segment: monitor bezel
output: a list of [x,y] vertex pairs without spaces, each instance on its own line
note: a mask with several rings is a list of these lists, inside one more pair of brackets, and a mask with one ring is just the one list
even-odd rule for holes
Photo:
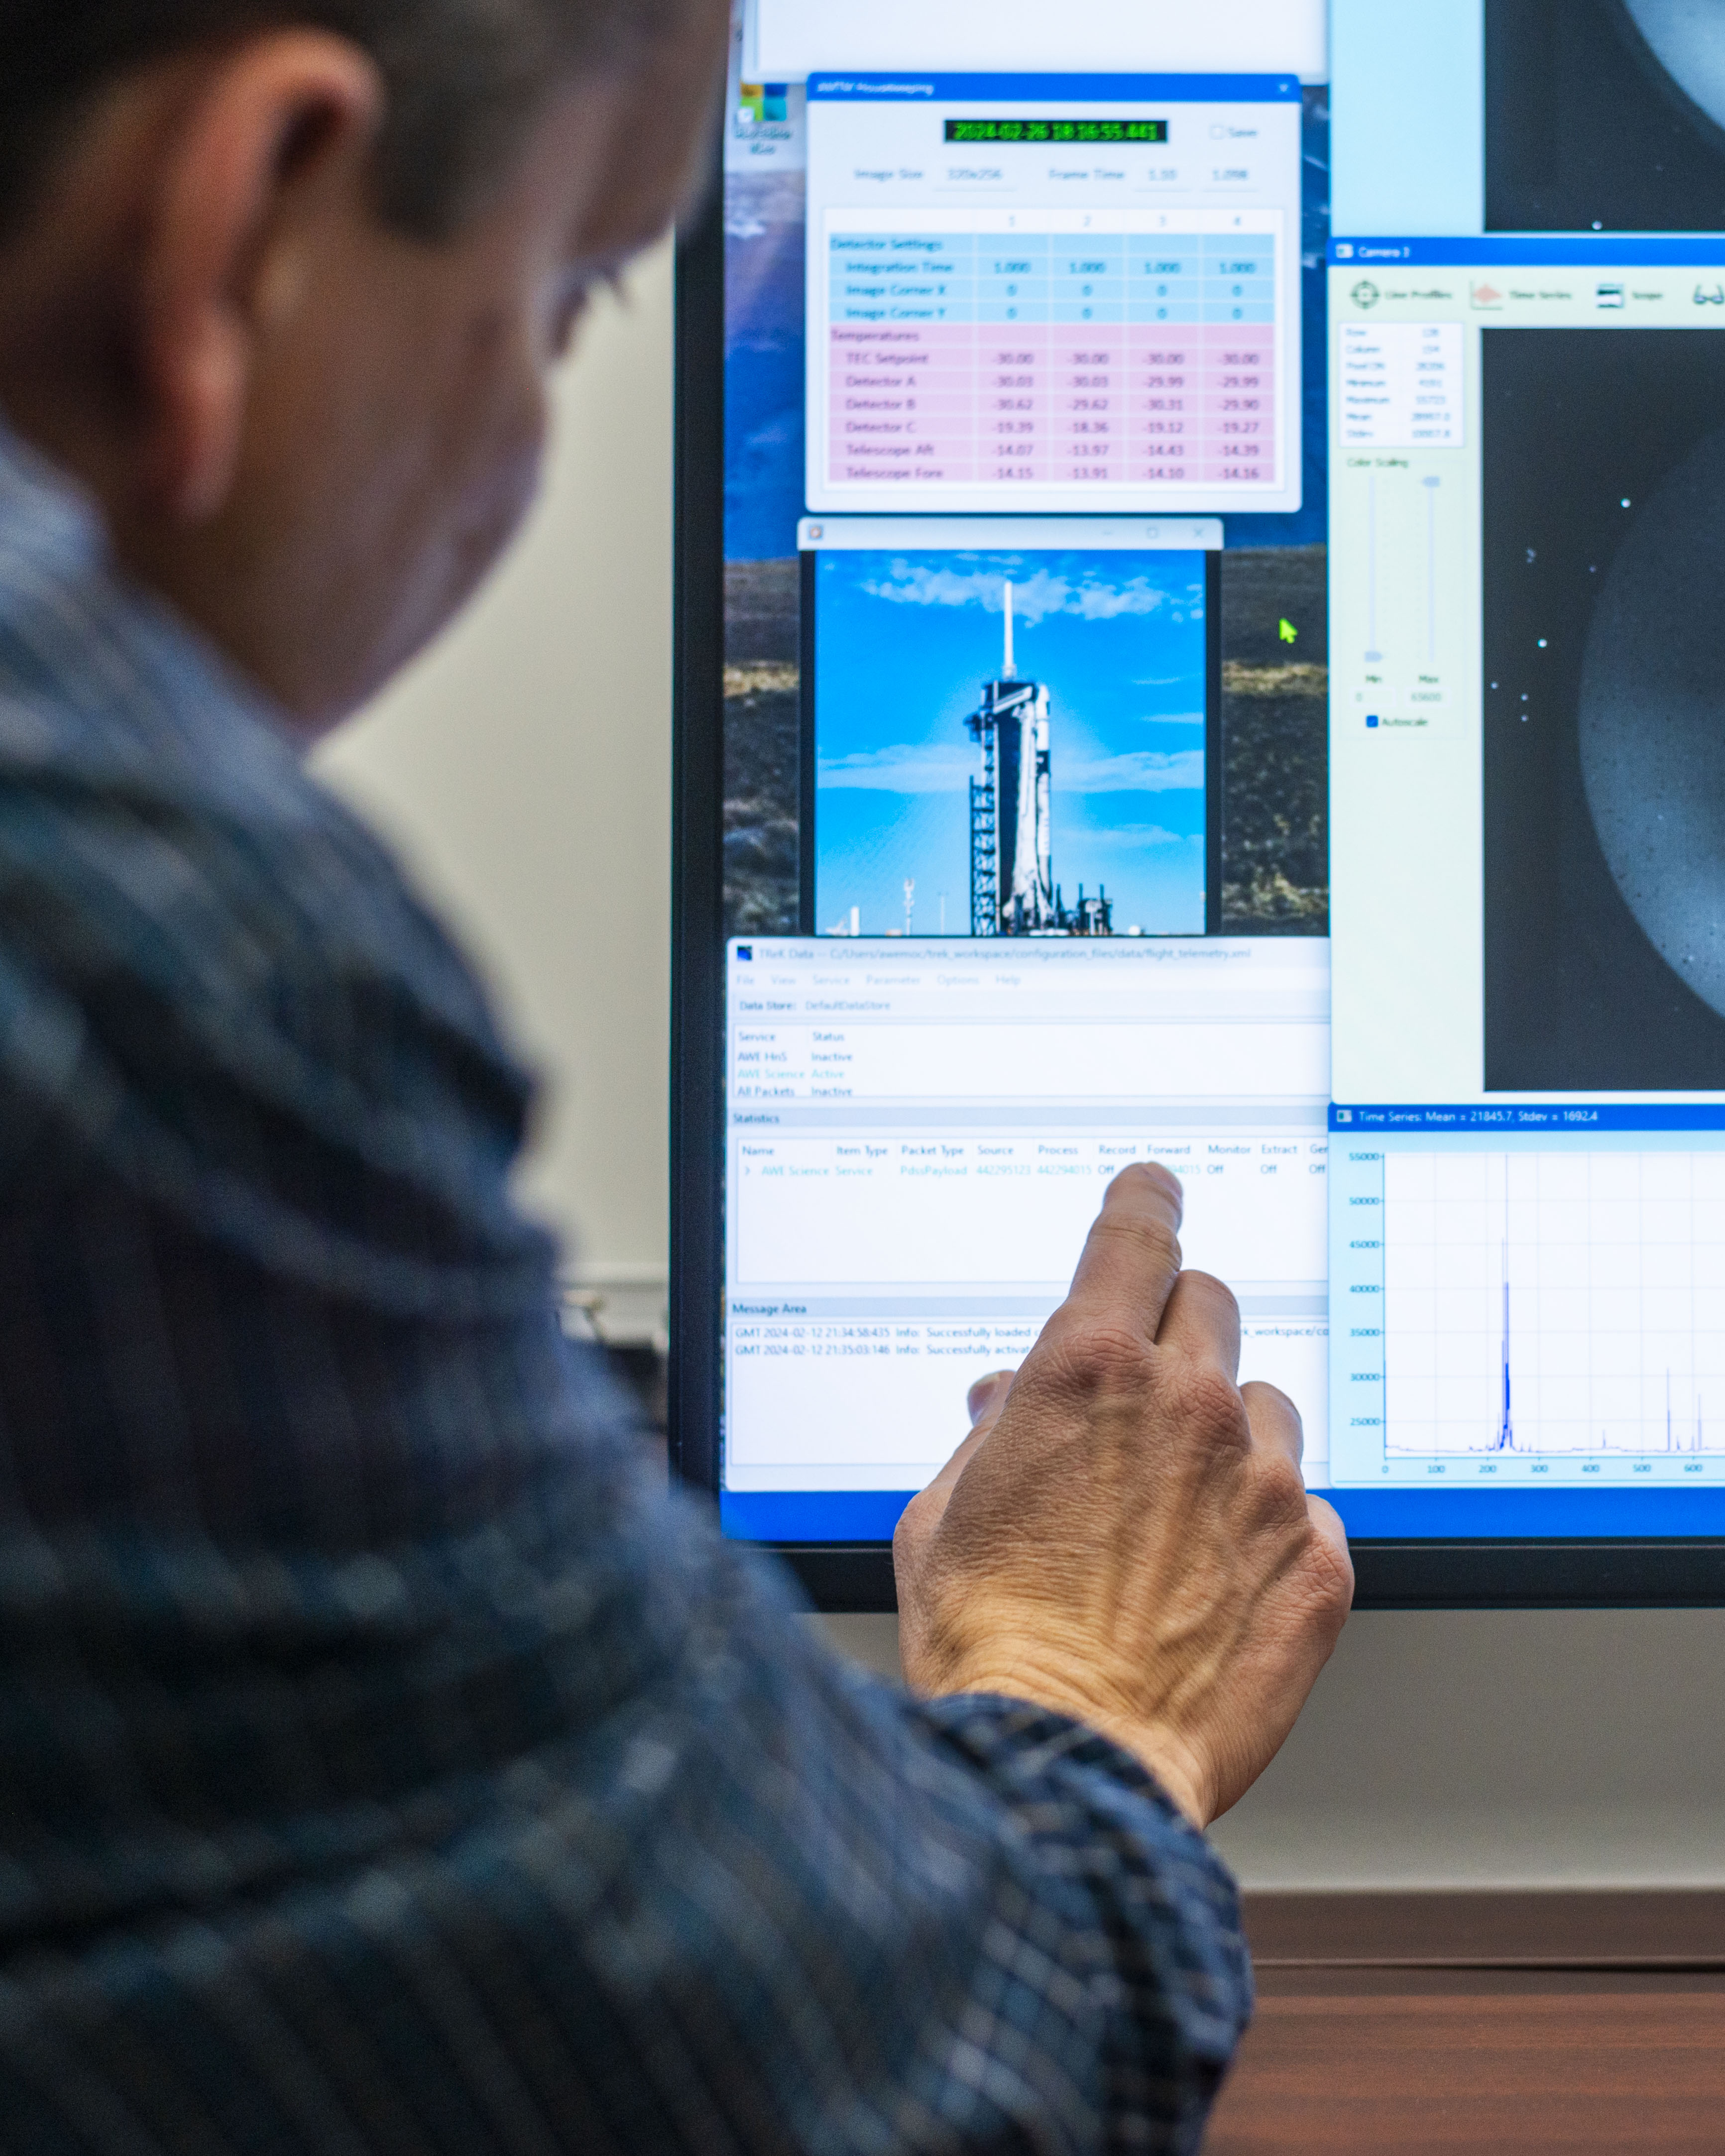
[[[723,1297],[724,971],[722,881],[724,549],[723,545],[724,306],[722,175],[716,156],[701,213],[677,234],[675,350],[674,654],[669,1421],[671,1473],[717,1504]],[[1353,1540],[1358,1609],[1707,1607],[1725,1605],[1725,1538],[1524,1540]],[[831,1613],[891,1612],[897,1607],[890,1544],[766,1545],[786,1561],[815,1609]]]

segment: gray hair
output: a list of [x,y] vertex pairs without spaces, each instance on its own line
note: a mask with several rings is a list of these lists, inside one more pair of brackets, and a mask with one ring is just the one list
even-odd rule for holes
[[439,239],[453,229],[485,180],[506,162],[550,85],[585,68],[625,63],[643,47],[673,32],[690,10],[691,0],[0,0],[0,235],[18,223],[64,134],[93,95],[127,73],[197,46],[290,24],[323,28],[348,38],[370,54],[385,80],[388,103],[376,165],[379,209],[391,222],[420,238]]

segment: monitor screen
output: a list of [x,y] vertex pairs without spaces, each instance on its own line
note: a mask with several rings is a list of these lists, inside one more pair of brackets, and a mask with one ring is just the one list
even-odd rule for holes
[[[1019,1360],[1063,1291],[1106,1179],[1132,1158],[1161,1158],[1183,1179],[1187,1260],[1228,1280],[1242,1309],[1241,1376],[1277,1383],[1302,1410],[1307,1481],[1330,1492],[1386,1599],[1604,1594],[1597,1563],[1543,1571],[1528,1551],[1699,1544],[1725,1531],[1724,943],[1713,921],[1712,527],[1725,397],[1725,46],[1656,0],[1314,1],[913,7],[901,0],[743,0],[737,16],[714,243],[684,262],[683,428],[713,409],[711,457],[684,463],[683,834],[712,875],[679,905],[678,1412],[685,1471],[715,1492],[728,1532],[803,1553],[873,1550],[963,1435],[970,1383]],[[711,559],[686,537],[708,495],[723,546]]]

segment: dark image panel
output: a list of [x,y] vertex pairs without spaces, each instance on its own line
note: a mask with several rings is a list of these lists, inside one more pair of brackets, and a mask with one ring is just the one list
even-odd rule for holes
[[1709,1089],[1724,1085],[1725,924],[1717,895],[1725,844],[1725,336],[1714,331],[1489,329],[1483,338],[1484,839],[1485,1075],[1488,1090]]
[[1725,65],[1717,49],[1725,38],[1716,10],[1686,7],[1678,0],[1487,0],[1486,15],[1486,204],[1488,230],[1725,230],[1725,130],[1720,125]]
[[1328,933],[1327,767],[1328,688],[1327,549],[1313,547],[1232,549],[1221,558],[1221,933],[1235,936],[1322,936]]
[[798,929],[800,784],[799,753],[800,613],[798,559],[786,558],[727,562],[725,601],[723,863],[725,934],[795,934]]

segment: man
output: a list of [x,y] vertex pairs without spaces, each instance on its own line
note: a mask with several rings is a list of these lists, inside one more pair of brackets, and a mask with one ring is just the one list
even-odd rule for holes
[[906,1515],[897,1548],[910,1699],[837,1666],[800,1621],[780,1580],[646,1476],[631,1430],[555,1325],[551,1250],[508,1200],[526,1096],[468,973],[372,838],[302,774],[296,752],[367,696],[458,607],[510,535],[534,486],[549,371],[592,288],[685,202],[720,72],[724,0],[11,0],[0,21],[0,2147],[17,2152],[386,2152],[1192,2148],[1250,2007],[1233,1887],[1200,1834],[1273,1755],[1334,1640],[1352,1587],[1337,1523],[1301,1488],[1299,1419],[1279,1394],[1235,1387],[1237,1313],[1224,1288],[1178,1269],[1178,1186],[1145,1167],[1112,1186],[1065,1305],[1019,1374],[977,1389],[971,1437]]

